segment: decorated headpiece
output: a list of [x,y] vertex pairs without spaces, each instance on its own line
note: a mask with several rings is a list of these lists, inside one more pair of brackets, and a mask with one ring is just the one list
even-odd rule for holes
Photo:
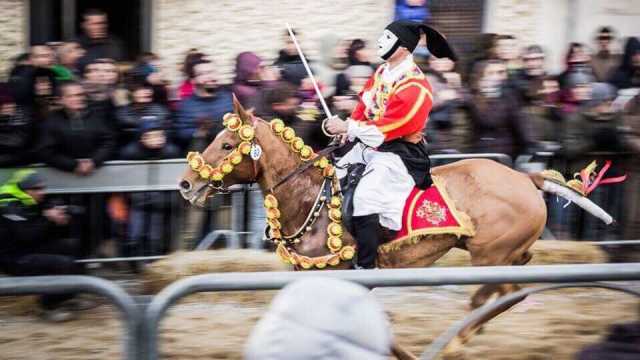
[[439,58],[447,57],[454,61],[458,60],[455,53],[448,43],[444,35],[433,28],[424,24],[405,20],[399,20],[393,22],[387,26],[378,41],[378,54],[382,59],[386,60],[401,46],[407,48],[411,53],[415,50],[420,39],[421,32],[426,35],[427,47],[430,53]]

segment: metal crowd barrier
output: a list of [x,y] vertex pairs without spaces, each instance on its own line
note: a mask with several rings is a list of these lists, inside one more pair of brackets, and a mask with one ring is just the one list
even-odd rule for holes
[[429,345],[420,357],[421,360],[432,360],[437,358],[438,356],[455,337],[464,329],[482,319],[501,307],[513,305],[530,295],[547,291],[568,288],[599,288],[626,293],[640,298],[640,291],[635,290],[628,287],[611,284],[599,283],[588,283],[584,284],[578,283],[568,284],[557,284],[533,288],[527,288],[499,298],[496,301],[488,303],[475,310],[457,323],[450,327]]
[[32,277],[14,277],[0,278],[0,296],[34,295],[68,293],[93,293],[109,298],[120,310],[126,324],[123,345],[123,355],[125,359],[131,360],[138,359],[140,347],[139,332],[141,316],[133,298],[120,287],[109,281],[94,277],[86,276],[34,276]]
[[198,292],[257,290],[270,290],[279,289],[296,280],[307,277],[328,276],[355,282],[370,288],[379,287],[458,285],[513,283],[550,283],[640,280],[640,263],[630,263],[623,266],[610,264],[588,265],[553,265],[520,267],[506,266],[474,268],[471,273],[469,268],[432,268],[410,269],[360,270],[350,270],[311,272],[273,272],[251,273],[232,273],[201,275],[190,277],[174,282],[155,296],[144,314],[143,333],[146,349],[146,359],[158,359],[158,333],[160,321],[170,306],[182,297]]

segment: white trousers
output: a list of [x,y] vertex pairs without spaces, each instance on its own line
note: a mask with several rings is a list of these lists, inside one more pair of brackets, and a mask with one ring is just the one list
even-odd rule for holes
[[[349,152],[342,157],[338,163],[339,167],[355,163],[366,163],[366,168],[354,194],[354,216],[362,216],[374,214],[379,214],[379,221],[381,225],[396,231],[400,230],[402,226],[402,215],[405,203],[415,184],[401,159],[398,155],[388,152],[379,152],[358,142]],[[346,176],[346,169],[337,169],[337,173],[340,178]]]

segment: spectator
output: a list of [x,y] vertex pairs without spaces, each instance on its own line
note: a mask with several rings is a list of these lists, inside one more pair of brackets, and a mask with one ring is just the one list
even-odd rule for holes
[[349,45],[347,52],[347,56],[348,66],[359,65],[364,65],[373,67],[373,64],[371,62],[371,56],[370,52],[367,48],[367,45],[365,41],[361,39],[354,39]]
[[554,76],[545,76],[539,81],[539,85],[531,86],[528,90],[525,106],[523,110],[526,114],[532,129],[532,139],[540,146],[542,150],[556,152],[560,151],[560,144],[562,140],[563,124],[563,118],[559,104],[560,93],[558,83]]
[[[283,39],[285,47],[278,52],[278,57],[274,63],[275,66],[281,68],[288,64],[301,64],[302,61],[298,53],[294,43],[290,36],[288,30],[283,33]],[[296,37],[300,36],[298,32],[294,29],[291,30]]]
[[367,65],[351,65],[343,73],[338,76],[338,86],[335,94],[332,99],[333,113],[341,118],[345,118],[349,117],[359,100],[358,96],[366,83],[372,75],[374,71],[372,67]]
[[596,39],[597,51],[591,59],[591,66],[597,82],[604,82],[608,81],[619,66],[621,62],[621,56],[612,52],[611,45],[614,40],[614,31],[609,27],[604,26],[600,28],[597,34]]
[[238,99],[245,108],[255,107],[259,101],[259,93],[271,82],[275,80],[275,76],[269,68],[265,67],[261,58],[254,53],[250,52],[242,52],[236,58],[235,74],[236,74],[232,87],[232,92]]
[[130,74],[132,82],[139,83],[145,83],[151,87],[153,91],[153,101],[165,107],[169,107],[169,85],[170,83],[162,66],[158,55],[150,52],[146,52],[141,55],[136,66],[132,69]]
[[[636,155],[640,153],[640,95],[636,95],[626,105],[624,119],[624,129],[627,133],[625,142],[635,154],[629,164],[628,169],[627,189],[640,189],[640,158]],[[627,224],[623,238],[630,239],[640,237],[640,191],[630,191],[628,197],[625,197],[626,201],[624,207],[626,214]]]
[[339,73],[339,70],[344,68],[347,56],[345,47],[339,38],[335,35],[331,33],[326,33],[320,40],[320,61],[314,64],[314,69],[317,80],[323,85],[321,89],[325,98],[327,98],[335,94],[336,88],[336,80]]
[[562,96],[562,112],[564,117],[570,117],[584,110],[591,99],[592,86],[594,79],[592,76],[586,73],[577,72],[569,75],[566,81],[568,89],[564,93]]
[[[82,274],[82,268],[75,263],[76,246],[69,241],[64,241],[64,228],[71,220],[64,207],[57,206],[51,207],[44,203],[45,187],[44,179],[33,170],[21,170],[14,173],[8,182],[0,187],[0,239],[0,269],[13,276],[58,275]],[[41,295],[40,302],[43,309],[43,318],[49,321],[58,322],[70,320],[75,316],[65,304],[69,306],[68,300],[74,298],[72,294]],[[81,306],[86,308],[88,303]],[[76,308],[81,307],[78,302]]]
[[182,67],[184,75],[186,78],[178,88],[178,94],[179,100],[183,100],[189,97],[193,94],[195,88],[193,83],[195,75],[193,69],[195,64],[201,60],[206,56],[194,49],[187,54]]
[[122,119],[124,125],[130,128],[134,126],[137,133],[135,140],[124,147],[121,154],[121,158],[125,160],[154,160],[172,158],[177,158],[180,154],[178,148],[173,144],[167,141],[167,135],[166,133],[168,112],[165,109],[157,104],[151,103],[150,93],[150,89],[146,87],[141,87],[133,91],[134,100],[132,106],[127,109],[120,110],[127,110]]
[[630,37],[626,43],[622,63],[613,76],[610,82],[619,89],[640,88],[640,40],[635,37]]
[[454,123],[454,115],[457,109],[460,105],[461,98],[460,87],[460,76],[454,71],[455,63],[451,60],[447,58],[437,58],[431,55],[428,60],[428,67],[425,69],[424,73],[433,89],[433,103],[425,131],[425,136],[430,145],[430,149],[443,152],[455,152],[458,147],[455,143],[453,131]]
[[501,60],[490,60],[477,63],[472,74],[471,83],[471,95],[464,100],[464,108],[473,127],[472,140],[472,146],[475,151],[482,152],[504,153],[514,158],[519,154],[528,152],[531,143],[528,132],[525,128],[526,123],[520,110],[517,97],[504,86],[507,75],[506,65]]
[[587,48],[584,44],[575,42],[570,44],[566,59],[566,69],[558,77],[558,81],[560,86],[563,90],[567,88],[568,84],[567,80],[570,75],[574,73],[584,73],[593,78],[593,72],[590,64],[591,62],[591,57]]
[[[623,136],[619,129],[622,125],[622,114],[613,110],[611,104],[615,96],[615,89],[612,85],[604,83],[595,83],[590,85],[590,94],[576,95],[577,98],[583,97],[588,99],[580,110],[571,114],[567,120],[564,135],[565,151],[570,158],[578,157],[586,153],[599,151],[612,152],[621,152],[627,150]],[[584,92],[589,91],[582,89],[582,85],[575,86],[573,91]]]
[[83,20],[82,24],[83,34],[79,37],[78,42],[86,52],[84,56],[80,59],[80,67],[82,68],[87,64],[91,63],[98,59],[108,58],[116,61],[120,61],[124,60],[124,55],[122,43],[117,39],[108,33],[108,18],[106,13],[100,10],[90,9],[83,14]]
[[390,357],[393,338],[388,320],[382,307],[366,288],[356,284],[336,279],[318,277],[305,279],[292,283],[279,292],[272,302],[269,309],[253,330],[245,347],[244,356],[245,360],[298,359],[386,359]]
[[181,102],[175,124],[177,141],[179,141],[181,146],[188,147],[192,141],[197,140],[198,144],[195,146],[200,150],[204,149],[222,127],[222,119],[225,114],[233,111],[232,96],[231,92],[218,84],[214,66],[210,61],[204,59],[194,64],[194,77],[195,90],[193,95],[189,98]]
[[47,90],[47,86],[49,87],[48,91],[52,91],[55,82],[55,78],[51,70],[55,62],[52,49],[47,45],[40,44],[32,46],[28,62],[20,64],[13,68],[10,74],[9,83],[18,104],[32,108],[34,106],[36,98],[36,91],[43,95]]
[[522,103],[527,106],[539,99],[541,87],[546,75],[545,64],[545,54],[542,48],[537,45],[531,45],[526,48],[522,56],[523,67],[515,72],[513,82],[514,88],[517,92]]
[[0,167],[5,167],[25,165],[35,162],[35,156],[33,146],[34,142],[37,137],[37,128],[29,109],[17,104],[14,99],[9,88],[6,84],[0,84]]
[[84,55],[84,51],[77,42],[71,41],[63,44],[57,49],[59,63],[53,66],[52,69],[56,76],[56,81],[67,81],[76,80],[81,76],[78,67],[78,62]]
[[165,129],[170,126],[169,119],[169,111],[163,106],[153,101],[153,90],[149,84],[143,84],[134,85],[131,91],[131,101],[128,105],[117,108],[115,113],[119,135],[119,144],[126,146],[131,146],[136,144],[141,126],[144,120],[154,120],[160,124]]
[[85,176],[89,175],[106,160],[110,158],[115,146],[115,142],[112,129],[106,122],[103,114],[88,106],[85,92],[82,86],[76,82],[68,82],[60,86],[61,100],[63,109],[52,113],[45,123],[42,132],[42,142],[39,147],[40,151],[40,156],[47,164],[64,171],[71,171],[80,176]]
[[396,0],[395,11],[395,16],[394,20],[408,20],[421,23],[426,23],[430,22],[431,18],[431,14],[427,6],[427,0]]
[[469,60],[465,68],[464,77],[467,82],[472,73],[476,63],[488,60],[494,60],[498,59],[497,50],[497,44],[498,34],[492,33],[484,33],[479,35],[474,43],[474,46],[469,56]]
[[497,58],[501,60],[506,64],[509,76],[512,76],[521,66],[519,61],[517,47],[517,43],[516,38],[512,35],[498,35],[496,39],[496,52]]
[[[144,192],[131,194],[131,204],[126,242],[122,248],[122,256],[160,255],[163,249],[164,219],[164,210],[170,206],[169,199],[161,192]],[[130,144],[123,149],[121,158],[127,160],[159,160],[179,157],[180,153],[176,146],[167,141],[167,135],[162,121],[154,116],[148,116],[142,119],[139,128],[139,137],[136,142]],[[142,246],[146,237],[146,247]]]
[[308,121],[300,117],[299,110],[300,100],[298,96],[296,87],[286,82],[280,82],[264,91],[263,100],[258,114],[262,118],[269,120],[276,118],[282,119],[286,125],[291,127],[295,130],[296,134],[304,140],[306,144],[316,150],[321,149],[326,145],[326,138],[322,133],[320,127],[322,123],[315,118]]

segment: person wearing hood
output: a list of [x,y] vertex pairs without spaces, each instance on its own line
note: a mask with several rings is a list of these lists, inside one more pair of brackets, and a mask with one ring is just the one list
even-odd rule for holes
[[263,61],[259,56],[252,52],[242,52],[236,58],[236,64],[235,71],[236,75],[232,87],[232,91],[245,108],[255,107],[259,102],[260,92],[267,86],[276,80],[274,75],[269,68],[264,65]]
[[339,360],[358,359],[381,360],[390,358],[393,339],[389,323],[383,308],[369,291],[360,285],[337,279],[316,277],[297,281],[287,286],[277,294],[266,313],[254,328],[245,346],[244,360],[263,360],[332,359]]
[[318,81],[323,85],[322,91],[325,98],[327,98],[335,94],[337,77],[340,69],[344,68],[346,57],[346,50],[339,37],[332,33],[328,33],[321,37],[320,42],[320,61],[312,66]]
[[627,41],[625,47],[622,62],[620,66],[612,77],[610,83],[617,87],[619,89],[640,88],[640,40],[636,37],[630,37]]
[[568,81],[569,76],[575,73],[583,73],[593,77],[593,71],[591,67],[591,57],[588,49],[583,43],[573,43],[569,44],[569,49],[566,56],[566,68],[558,77],[558,81],[560,86],[563,90],[567,89],[569,84]]
[[[17,170],[0,188],[0,248],[0,269],[11,276],[65,275],[82,274],[82,268],[74,262],[78,247],[68,241],[63,241],[64,227],[70,222],[70,217],[64,207],[58,206],[49,207],[45,202],[45,179],[34,170]],[[72,294],[41,295],[40,301],[43,311],[42,316],[47,320],[55,322],[71,320],[74,314],[62,307],[63,303],[72,298]]]

